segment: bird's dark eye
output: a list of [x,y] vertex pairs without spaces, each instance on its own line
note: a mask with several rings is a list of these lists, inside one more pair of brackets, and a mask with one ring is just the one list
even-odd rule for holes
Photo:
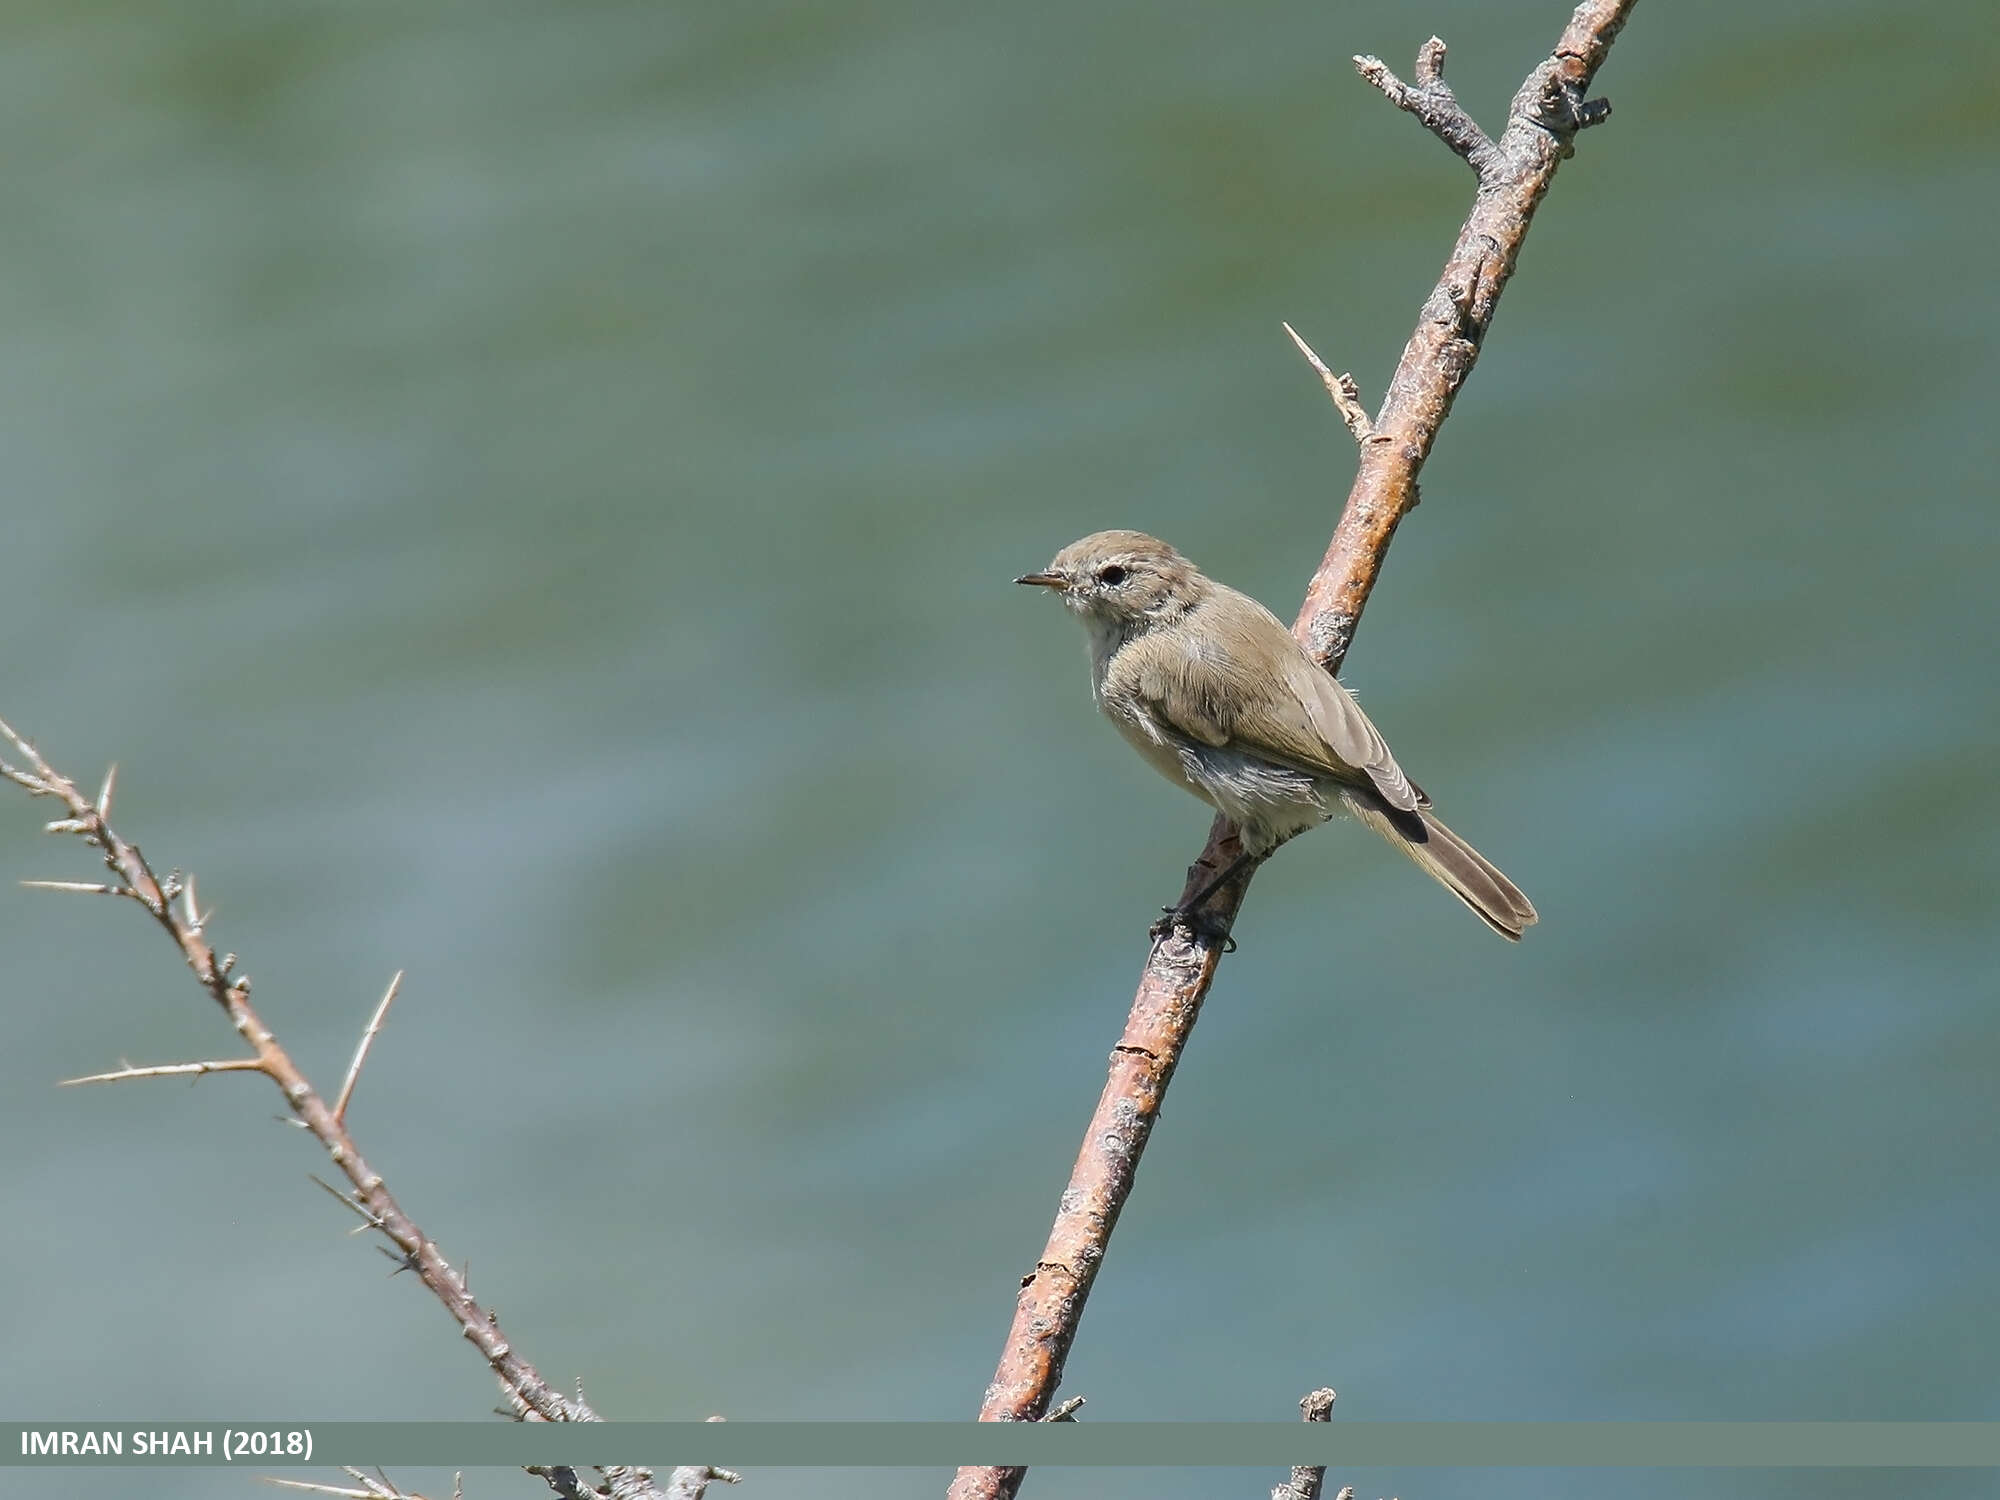
[[1127,576],[1127,570],[1123,567],[1112,563],[1100,569],[1097,574],[1098,581],[1107,586],[1116,586],[1123,583]]

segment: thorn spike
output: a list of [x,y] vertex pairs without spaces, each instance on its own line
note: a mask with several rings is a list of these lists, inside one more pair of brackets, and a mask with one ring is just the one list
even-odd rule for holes
[[344,1116],[375,1038],[381,1032],[388,1010],[399,992],[405,971],[399,970],[392,978],[383,996],[365,1029],[336,1100],[332,1113],[336,1125],[344,1124]]

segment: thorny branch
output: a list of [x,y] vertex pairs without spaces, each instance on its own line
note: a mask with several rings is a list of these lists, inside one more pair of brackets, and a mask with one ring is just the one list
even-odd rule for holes
[[[1393,102],[1414,115],[1474,167],[1478,179],[1473,205],[1392,377],[1380,411],[1371,424],[1355,421],[1359,394],[1311,355],[1361,450],[1357,473],[1333,538],[1307,589],[1293,632],[1327,671],[1339,670],[1397,525],[1417,500],[1417,478],[1453,401],[1469,374],[1535,212],[1579,131],[1608,117],[1609,106],[1586,91],[1637,0],[1586,0],[1577,6],[1552,54],[1531,72],[1515,95],[1503,133],[1492,140],[1464,112],[1443,82],[1444,45],[1432,39],[1419,53],[1412,86],[1372,59],[1357,59],[1356,67]],[[1156,939],[1045,1248],[1022,1283],[1012,1326],[980,1410],[981,1421],[1037,1420],[1052,1402],[1085,1305],[1170,1081],[1213,980],[1254,866],[1214,894],[1205,910],[1215,929],[1202,936],[1177,927]],[[952,1500],[1005,1500],[1019,1489],[1023,1468],[961,1468],[950,1490]],[[1219,817],[1181,893],[1183,903],[1242,852],[1232,825]]]
[[[235,971],[236,954],[217,954],[204,933],[209,915],[198,907],[194,878],[174,871],[161,879],[136,845],[121,837],[109,822],[115,783],[115,766],[95,799],[87,796],[2,719],[0,737],[24,760],[20,767],[0,758],[0,777],[63,804],[69,815],[48,823],[46,832],[77,836],[99,852],[112,878],[107,884],[30,880],[30,887],[124,896],[140,904],[175,943],[193,975],[250,1049],[247,1057],[135,1067],[68,1081],[77,1084],[228,1072],[260,1072],[279,1088],[295,1121],[318,1140],[351,1189],[332,1193],[389,1243],[384,1252],[423,1283],[451,1315],[497,1377],[512,1413],[518,1420],[560,1422],[602,1420],[581,1396],[567,1397],[553,1389],[506,1340],[493,1313],[471,1296],[463,1269],[453,1267],[392,1196],[382,1177],[368,1166],[343,1118],[371,1044],[400,985],[400,974],[375,1009],[334,1107],[328,1105],[252,1007],[250,977]],[[646,1470],[606,1468],[604,1491],[616,1500],[664,1500]]]

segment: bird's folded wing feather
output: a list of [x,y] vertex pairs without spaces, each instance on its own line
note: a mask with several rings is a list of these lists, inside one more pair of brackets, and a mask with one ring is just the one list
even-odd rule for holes
[[1344,687],[1298,647],[1285,628],[1251,599],[1237,595],[1293,648],[1281,654],[1288,693],[1247,692],[1238,687],[1243,668],[1218,647],[1215,631],[1202,632],[1197,650],[1168,649],[1158,633],[1124,649],[1128,690],[1146,716],[1202,744],[1241,751],[1290,767],[1353,782],[1367,781],[1390,808],[1412,812],[1427,803],[1394,759],[1379,732]]
[[1381,735],[1349,692],[1301,649],[1288,670],[1294,691],[1310,713],[1314,732],[1342,763],[1360,768],[1390,808],[1411,812],[1429,803],[1395,761]]

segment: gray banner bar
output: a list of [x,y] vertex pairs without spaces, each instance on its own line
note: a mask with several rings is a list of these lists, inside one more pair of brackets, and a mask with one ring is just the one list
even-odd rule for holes
[[0,1422],[0,1465],[236,1466],[262,1469],[308,1465],[496,1466],[707,1463],[719,1466],[892,1467],[984,1464],[1141,1467],[1330,1465],[1344,1467],[2000,1467],[2000,1423],[1685,1423],[1381,1422],[992,1424],[903,1422],[793,1422],[541,1424],[244,1422],[234,1421]]

